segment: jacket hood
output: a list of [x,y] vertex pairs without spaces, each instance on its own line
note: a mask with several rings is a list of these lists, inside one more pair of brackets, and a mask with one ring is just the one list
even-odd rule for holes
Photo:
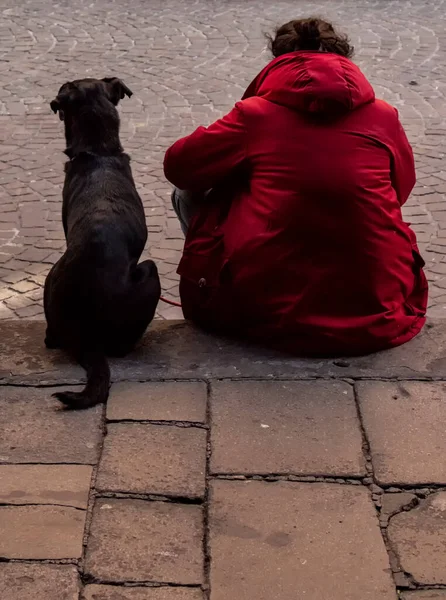
[[274,103],[293,109],[306,112],[331,114],[353,110],[363,105],[374,101],[375,95],[372,87],[358,67],[348,59],[332,53],[298,51],[280,56],[269,63],[252,82],[244,94],[243,99],[255,96],[261,97]]

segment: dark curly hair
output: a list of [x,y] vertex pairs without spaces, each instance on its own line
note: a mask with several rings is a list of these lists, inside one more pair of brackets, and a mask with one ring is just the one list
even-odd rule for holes
[[267,35],[269,42],[269,47],[274,57],[280,56],[284,54],[296,51],[319,51],[333,53],[349,58],[353,57],[354,48],[349,42],[348,36],[338,33],[334,28],[332,24],[322,19],[316,18],[293,20],[277,28],[274,37]]

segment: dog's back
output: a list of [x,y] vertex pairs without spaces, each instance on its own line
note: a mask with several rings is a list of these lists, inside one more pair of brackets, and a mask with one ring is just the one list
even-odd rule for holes
[[147,240],[147,231],[143,205],[135,187],[131,171],[129,157],[124,153],[117,157],[102,157],[85,153],[66,164],[66,174],[63,192],[63,217],[68,249],[72,248],[77,253],[92,253],[97,261],[102,256],[103,260],[127,262],[139,259]]

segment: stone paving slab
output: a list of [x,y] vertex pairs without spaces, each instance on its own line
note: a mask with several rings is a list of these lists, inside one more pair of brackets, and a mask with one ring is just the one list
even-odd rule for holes
[[391,518],[388,529],[389,539],[400,560],[402,568],[413,576],[417,583],[427,585],[446,584],[446,554],[444,550],[446,543],[446,492],[442,491],[431,495],[427,499],[420,502],[419,506],[407,512],[400,513]]
[[211,471],[215,473],[290,473],[302,475],[336,475],[342,477],[365,475],[365,463],[362,451],[362,440],[352,386],[342,382],[288,382],[241,382],[229,381],[212,384],[211,396],[212,442]]
[[111,387],[109,399],[107,405],[107,420],[128,420],[179,421],[204,422],[206,418],[206,412],[207,390],[204,382],[185,382],[173,381],[171,382],[152,382],[148,383],[128,382],[116,383]]
[[92,472],[92,466],[76,465],[0,465],[0,504],[53,504],[69,506],[82,509],[87,509]]
[[97,490],[104,491],[127,492],[188,497],[203,497],[205,489],[206,449],[207,432],[203,429],[188,427],[166,426],[143,424],[109,424],[100,464],[97,482]]
[[294,600],[298,597],[316,600],[396,600],[396,592],[391,577],[388,559],[373,505],[365,489],[340,485],[243,482],[218,481],[212,484],[210,533],[211,537],[211,578],[212,600],[269,600],[274,597],[283,600]]
[[95,585],[90,585],[85,588],[84,595],[85,600],[203,600],[203,595],[202,591],[198,589],[165,587],[157,588],[138,587],[126,588],[113,586]]
[[370,445],[373,464],[378,483],[390,485],[425,484],[446,484],[446,462],[444,458],[446,451],[445,423],[446,419],[446,383],[410,382],[387,383],[377,381],[368,383],[363,382],[357,386],[360,409]]
[[[342,359],[301,359],[208,335],[184,321],[155,322],[149,329],[137,350],[124,358],[111,361],[113,381],[131,380],[138,381],[151,379],[248,378],[272,378],[283,377],[287,379],[317,377],[389,379],[393,378],[414,379],[438,377],[443,379],[446,375],[446,322],[439,320],[430,322],[420,335],[408,344],[391,350],[366,357]],[[29,383],[77,383],[84,379],[84,371],[77,365],[73,365],[62,352],[46,350],[43,346],[45,323],[37,321],[6,321],[0,324],[0,382]]]
[[1,386],[0,391],[1,396],[0,409],[0,421],[2,428],[0,439],[0,463],[77,463],[94,464],[98,457],[99,445],[102,437],[101,424],[102,407],[99,406],[89,411],[87,419],[83,412],[71,412],[63,409],[55,398],[50,397],[55,390],[51,388],[38,388]]
[[69,565],[35,564],[11,563],[0,563],[0,599],[5,600],[78,600],[80,588],[79,576],[76,567]]
[[187,585],[203,583],[203,550],[202,546],[203,528],[202,511],[200,506],[138,500],[126,500],[105,499],[96,501],[85,563],[85,572],[103,582],[161,582]]
[[76,559],[81,558],[86,512],[71,507],[49,506],[0,506],[0,558],[17,559]]

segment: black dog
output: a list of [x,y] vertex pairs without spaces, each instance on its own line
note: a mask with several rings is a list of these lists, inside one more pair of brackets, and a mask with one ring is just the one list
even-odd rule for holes
[[147,240],[147,231],[143,206],[134,184],[128,155],[123,152],[119,137],[120,120],[116,106],[121,99],[133,93],[117,78],[106,78],[102,80],[86,79],[65,83],[49,106],[65,123],[66,153],[70,160],[65,165],[62,216],[67,246],[66,252],[50,271],[45,281],[44,304],[47,327],[45,343],[48,348],[62,348],[70,352],[87,371],[87,384],[82,392],[61,392],[53,395],[70,408],[87,408],[107,400],[110,381],[110,371],[106,355],[122,356],[129,352],[140,338],[153,318],[161,293],[158,271],[153,261],[138,262]]

